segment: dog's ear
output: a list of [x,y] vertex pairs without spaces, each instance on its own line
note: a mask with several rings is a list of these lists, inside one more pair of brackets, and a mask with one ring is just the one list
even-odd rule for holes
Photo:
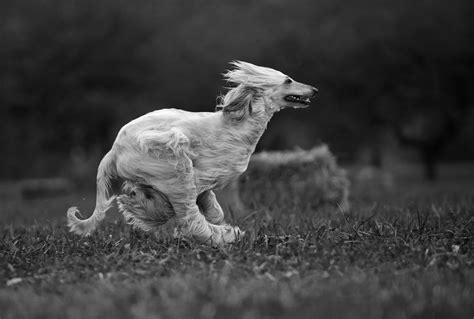
[[239,85],[231,90],[224,96],[223,101],[222,109],[225,118],[230,119],[236,121],[240,121],[245,118],[252,114],[252,102],[257,92],[255,88],[249,86]]

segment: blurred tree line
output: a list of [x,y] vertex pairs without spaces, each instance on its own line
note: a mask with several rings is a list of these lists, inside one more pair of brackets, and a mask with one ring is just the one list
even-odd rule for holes
[[309,109],[281,112],[275,116],[259,147],[269,149],[312,146],[321,140],[328,143],[340,158],[352,160],[361,147],[371,147],[375,164],[385,131],[390,131],[403,143],[417,148],[422,156],[436,163],[441,153],[447,160],[474,159],[474,129],[465,123],[472,118],[474,54],[473,1],[459,0],[448,3],[440,0],[398,1],[301,0],[293,1],[273,0],[255,1],[139,0],[134,2],[121,0],[19,0],[0,2],[0,114],[3,120],[0,141],[3,147],[0,178],[62,174],[91,161],[95,170],[98,159],[110,146],[119,128],[128,121],[146,112],[163,107],[176,107],[194,111],[214,109],[216,96],[224,91],[220,74],[227,68],[230,60],[238,59],[276,68],[300,81],[315,85],[322,93]]

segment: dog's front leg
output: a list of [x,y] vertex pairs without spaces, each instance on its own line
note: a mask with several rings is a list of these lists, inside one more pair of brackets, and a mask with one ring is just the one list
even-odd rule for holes
[[173,207],[183,232],[185,236],[193,237],[202,242],[206,242],[216,246],[220,246],[227,243],[231,243],[237,241],[243,234],[239,228],[228,225],[216,225],[208,222],[203,214],[202,215],[197,204],[197,196],[193,198],[184,194],[184,197],[177,194],[167,195]]
[[242,233],[238,227],[234,227],[230,225],[216,225],[207,221],[205,217],[200,211],[198,205],[198,197],[194,181],[194,174],[191,160],[188,158],[181,158],[179,165],[181,168],[176,176],[163,191],[172,205],[182,229],[184,235],[193,237],[202,242],[209,242],[213,245],[219,246],[228,243],[232,243],[239,239]]
[[202,211],[205,216],[206,220],[213,224],[220,225],[224,224],[224,213],[220,205],[217,200],[216,196],[212,190],[209,190],[202,193],[198,196],[197,202]]

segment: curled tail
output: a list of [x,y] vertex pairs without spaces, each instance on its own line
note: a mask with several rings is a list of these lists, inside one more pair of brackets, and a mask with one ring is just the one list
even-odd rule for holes
[[109,151],[100,162],[97,174],[97,186],[96,205],[93,214],[88,218],[83,220],[76,217],[76,212],[80,217],[80,213],[77,207],[70,207],[67,212],[67,224],[71,232],[81,235],[90,235],[97,226],[100,221],[105,218],[105,213],[111,206],[115,196],[110,196],[109,198],[112,178],[116,173],[116,169],[113,156],[111,151]]

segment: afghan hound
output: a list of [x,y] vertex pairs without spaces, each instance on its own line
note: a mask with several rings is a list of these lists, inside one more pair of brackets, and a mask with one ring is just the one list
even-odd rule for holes
[[70,231],[82,235],[90,235],[102,219],[116,197],[111,195],[111,182],[117,179],[124,182],[124,194],[117,197],[119,209],[129,222],[145,230],[151,230],[165,223],[172,217],[177,217],[182,233],[203,242],[219,245],[236,241],[243,233],[239,228],[225,223],[223,211],[212,190],[221,188],[245,171],[251,155],[274,113],[286,107],[301,108],[307,107],[318,90],[310,85],[303,84],[276,70],[239,61],[231,62],[233,68],[225,73],[224,77],[231,86],[230,90],[220,98],[216,112],[191,112],[175,109],[163,109],[151,112],[132,121],[121,128],[111,149],[100,162],[97,175],[97,193],[95,210],[89,218],[82,220],[75,216],[80,211],[75,207],[69,208],[67,214]]

